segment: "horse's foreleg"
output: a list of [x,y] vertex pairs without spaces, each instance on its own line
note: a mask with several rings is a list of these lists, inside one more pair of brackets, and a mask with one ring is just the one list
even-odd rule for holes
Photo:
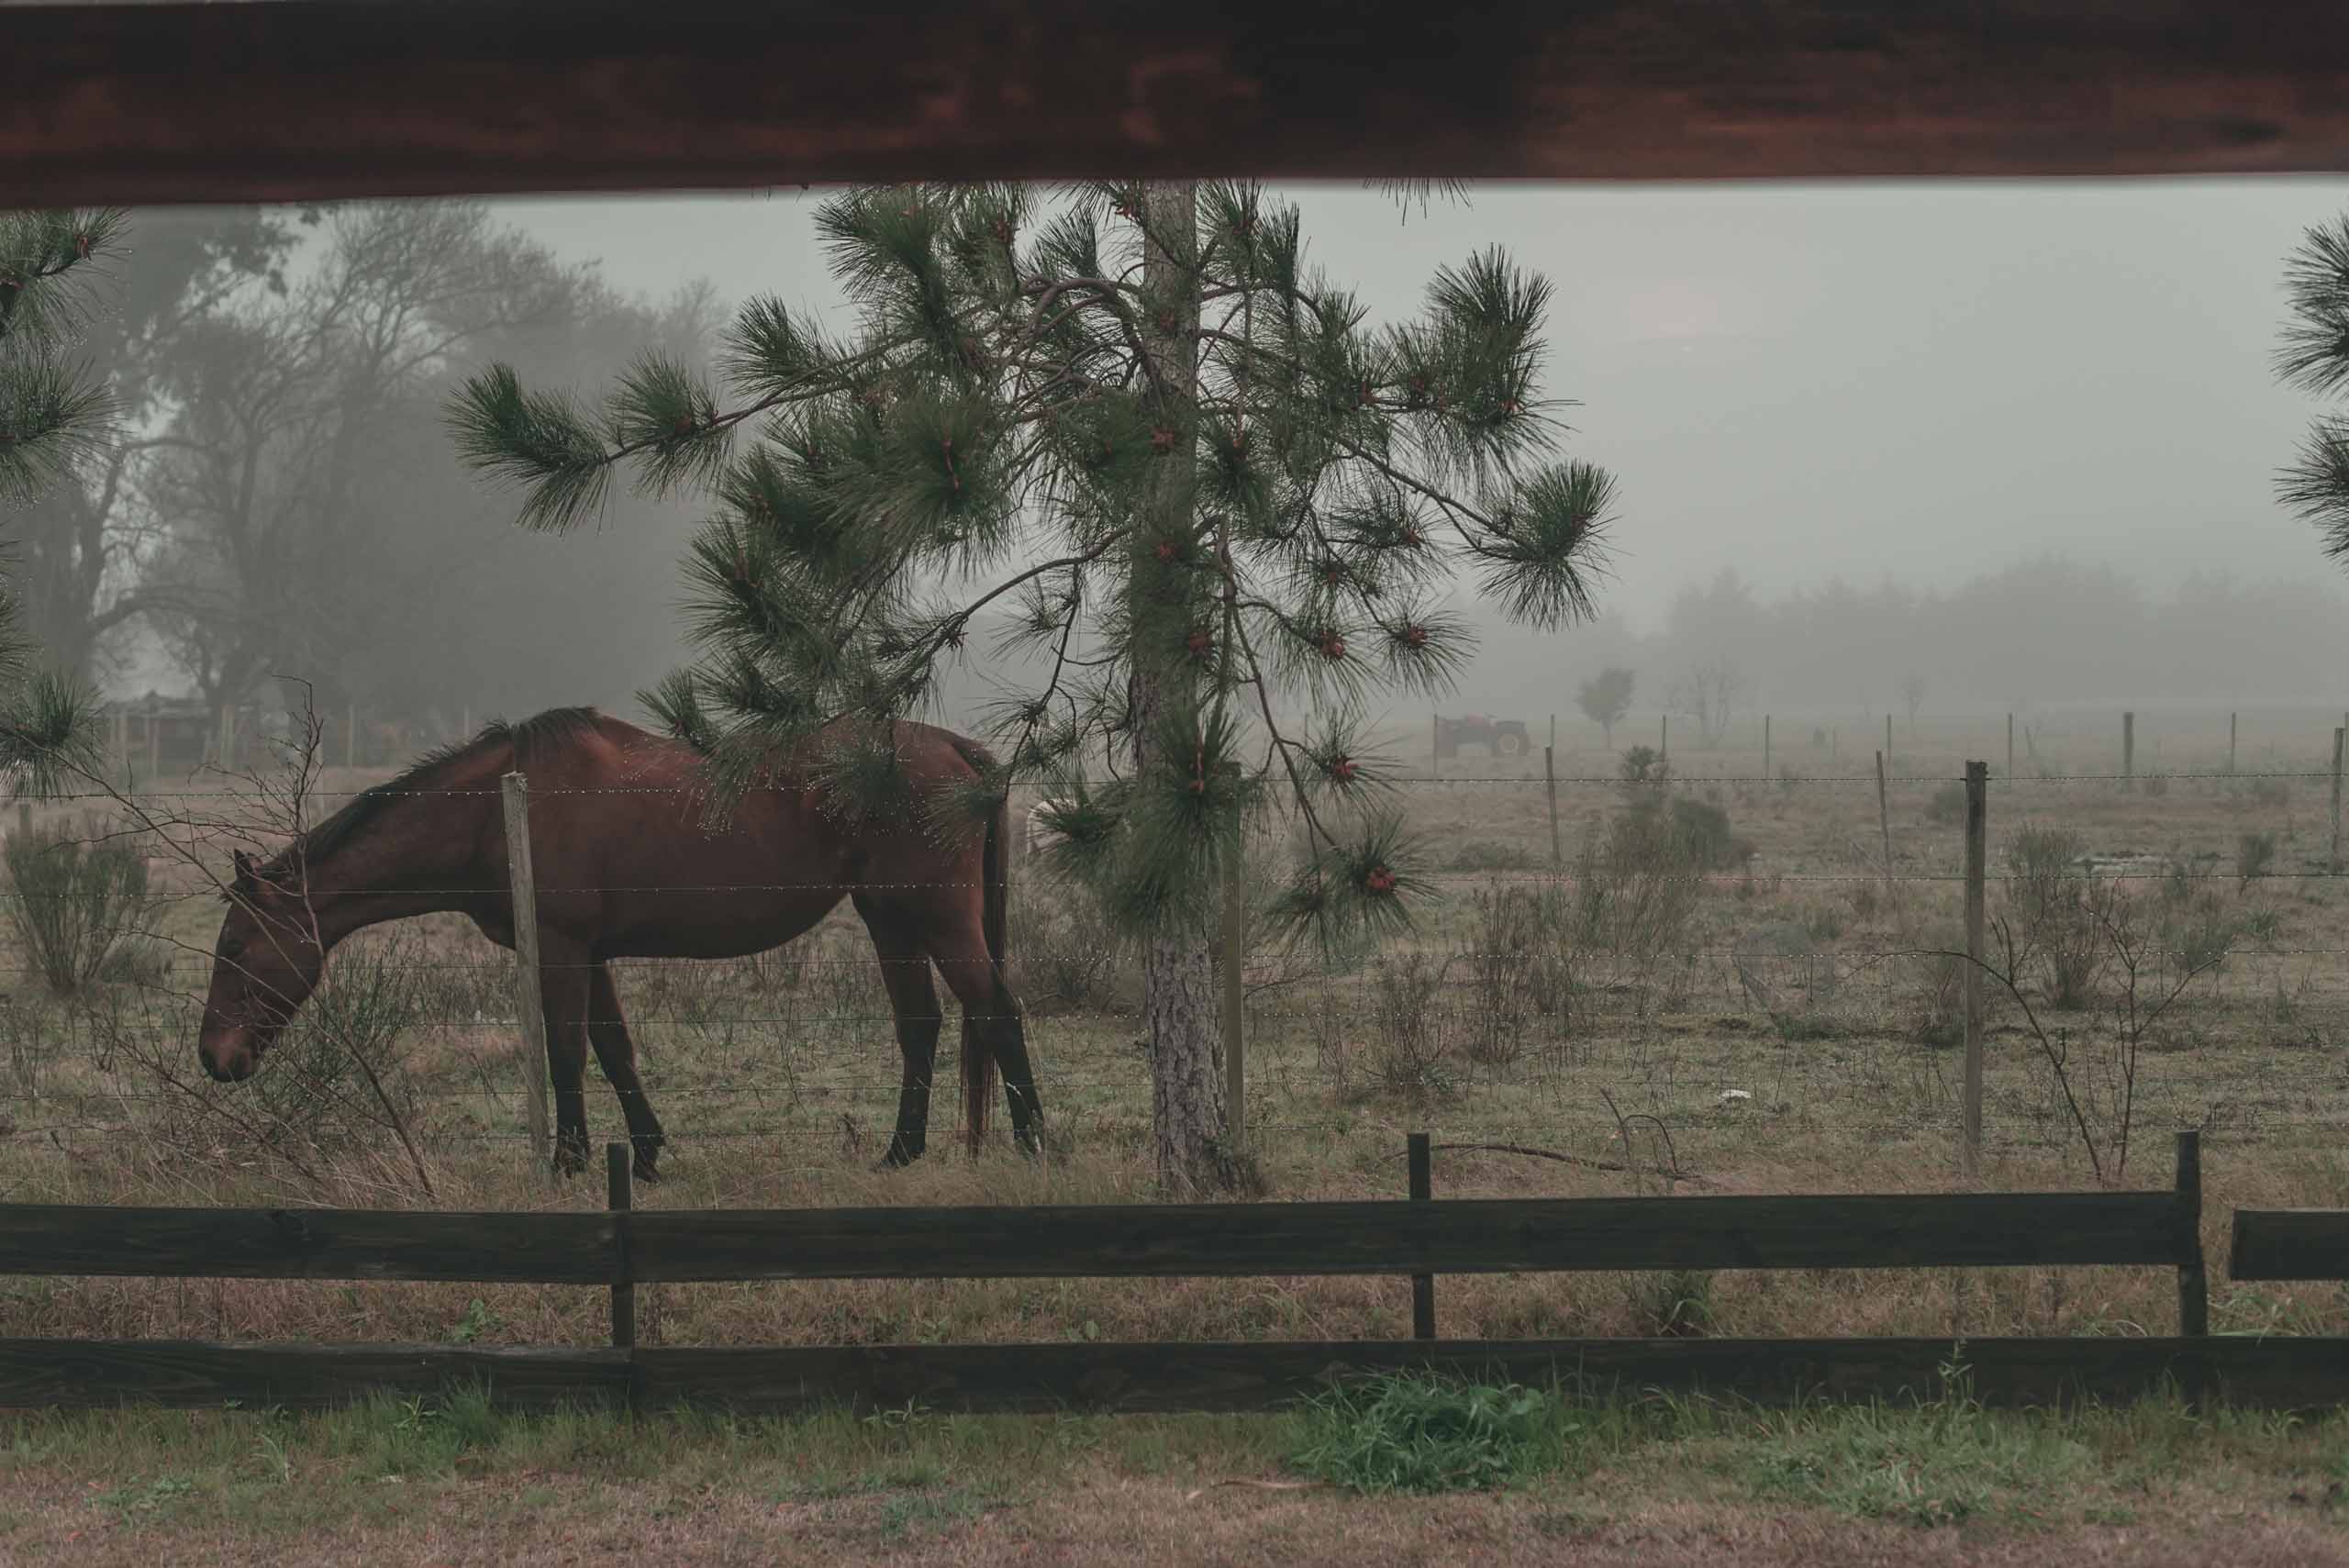
[[860,898],[856,904],[872,937],[893,1013],[903,1061],[903,1074],[896,1126],[886,1156],[887,1163],[902,1166],[921,1156],[925,1149],[936,1045],[943,1018],[927,955],[894,918]]
[[540,956],[541,987],[549,1069],[555,1107],[554,1167],[560,1174],[576,1174],[586,1166],[589,1147],[582,1083],[587,1045],[591,963],[584,946],[560,940],[542,940]]
[[632,1041],[628,1032],[608,964],[599,961],[591,967],[585,1029],[605,1076],[616,1092],[634,1149],[634,1176],[647,1183],[658,1182],[657,1159],[666,1141],[661,1123],[650,1106],[638,1074]]

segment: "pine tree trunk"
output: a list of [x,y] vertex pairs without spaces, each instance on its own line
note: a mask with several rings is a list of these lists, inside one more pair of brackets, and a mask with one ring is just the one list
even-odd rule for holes
[[[1221,1190],[1232,1183],[1220,1092],[1219,1017],[1208,930],[1202,928],[1158,933],[1144,945],[1144,1006],[1152,1069],[1153,1138],[1160,1184],[1172,1195]],[[1200,317],[1197,281],[1190,270],[1197,233],[1196,186],[1188,182],[1148,185],[1145,195],[1145,287],[1155,295],[1180,297],[1170,334],[1155,320],[1143,322],[1143,339],[1170,406],[1161,410],[1177,431],[1176,452],[1190,453],[1196,432],[1196,330]],[[1151,731],[1169,680],[1194,679],[1188,672],[1156,669],[1138,655],[1134,673],[1134,760],[1138,771],[1150,764]],[[1189,513],[1195,503],[1191,463],[1169,461],[1156,500],[1168,513]]]

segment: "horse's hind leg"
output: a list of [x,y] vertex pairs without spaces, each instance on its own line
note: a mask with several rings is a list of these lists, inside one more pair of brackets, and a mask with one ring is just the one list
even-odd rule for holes
[[639,1077],[632,1041],[628,1031],[608,963],[598,960],[591,968],[585,1030],[607,1080],[616,1092],[634,1150],[633,1166],[635,1177],[649,1184],[660,1180],[656,1161],[666,1141],[662,1126],[649,1104]]
[[886,1156],[888,1164],[903,1166],[924,1153],[937,1040],[943,1019],[928,956],[896,915],[860,895],[853,900],[873,940],[894,1017],[904,1065],[896,1125]]
[[1042,1114],[1026,1040],[1020,1006],[987,951],[983,935],[975,929],[961,936],[939,939],[932,943],[931,954],[971,1022],[973,1034],[989,1050],[1002,1075],[1016,1143],[1023,1152],[1041,1152],[1040,1130]]

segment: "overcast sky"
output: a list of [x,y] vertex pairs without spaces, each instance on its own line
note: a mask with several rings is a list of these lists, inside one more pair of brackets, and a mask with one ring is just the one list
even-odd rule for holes
[[[1412,312],[1432,269],[1496,241],[1555,283],[1551,392],[1574,400],[1572,450],[1615,471],[1622,494],[1618,577],[1608,602],[1649,626],[1676,586],[1728,563],[1768,591],[1824,579],[1951,581],[2045,550],[2128,568],[2160,588],[2194,568],[2227,568],[2246,578],[2332,574],[2310,532],[2271,501],[2271,480],[2313,411],[2310,400],[2276,384],[2268,360],[2282,316],[2281,263],[2303,229],[2349,208],[2349,180],[1618,187],[1479,185],[1467,203],[1402,215],[1389,199],[1351,186],[1284,187],[1303,207],[1314,259],[1384,317]],[[658,295],[703,275],[730,300],[769,290],[797,305],[838,306],[808,225],[818,197],[794,195],[499,202],[498,212],[573,259],[598,258],[613,284]]]

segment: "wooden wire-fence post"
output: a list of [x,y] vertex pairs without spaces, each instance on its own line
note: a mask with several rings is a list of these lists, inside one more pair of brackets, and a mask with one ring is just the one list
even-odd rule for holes
[[[1408,1134],[1409,1195],[1413,1202],[1431,1202],[1431,1146],[1429,1133],[1414,1132]],[[1436,1338],[1434,1276],[1431,1273],[1412,1274],[1414,1339],[1430,1341]]]
[[1544,748],[1544,773],[1552,865],[1553,872],[1563,870],[1562,848],[1558,815],[1557,788],[1554,769],[1554,744]]
[[[636,1318],[629,1222],[622,1217],[613,1219],[616,1257],[614,1277],[610,1288],[610,1340],[615,1350],[632,1350],[636,1342]],[[631,1146],[627,1140],[613,1140],[607,1146],[607,1208],[614,1216],[623,1216],[632,1209]]]
[[1668,715],[1663,715],[1660,723],[1660,739],[1659,760],[1660,764],[1668,764],[1669,750],[1668,739],[1669,731],[1669,721]]
[[543,1003],[538,917],[530,848],[526,775],[518,770],[503,775],[502,786],[516,954],[516,984],[520,1057],[527,1094],[528,1129],[531,1141],[531,1160],[552,1162],[548,1109],[550,1064]]
[[1883,874],[1887,897],[1892,894],[1892,862],[1888,822],[1888,799],[1886,752],[1879,751],[1875,754],[1876,773],[1878,790],[1880,827],[1882,840]]
[[1978,1180],[1981,1174],[1984,1074],[1982,1024],[1982,968],[1985,958],[1987,762],[1970,761],[1965,765],[1966,809],[1965,917],[1968,962],[1963,978],[1964,1035],[1963,1166],[1967,1180]]
[[1885,743],[1882,756],[1887,765],[1894,754],[1894,726],[1893,716],[1888,710],[1885,719]]
[[2337,727],[2333,729],[2331,776],[2331,844],[2329,866],[2331,872],[2337,874],[2342,871],[2341,840],[2343,758],[2344,728]]

